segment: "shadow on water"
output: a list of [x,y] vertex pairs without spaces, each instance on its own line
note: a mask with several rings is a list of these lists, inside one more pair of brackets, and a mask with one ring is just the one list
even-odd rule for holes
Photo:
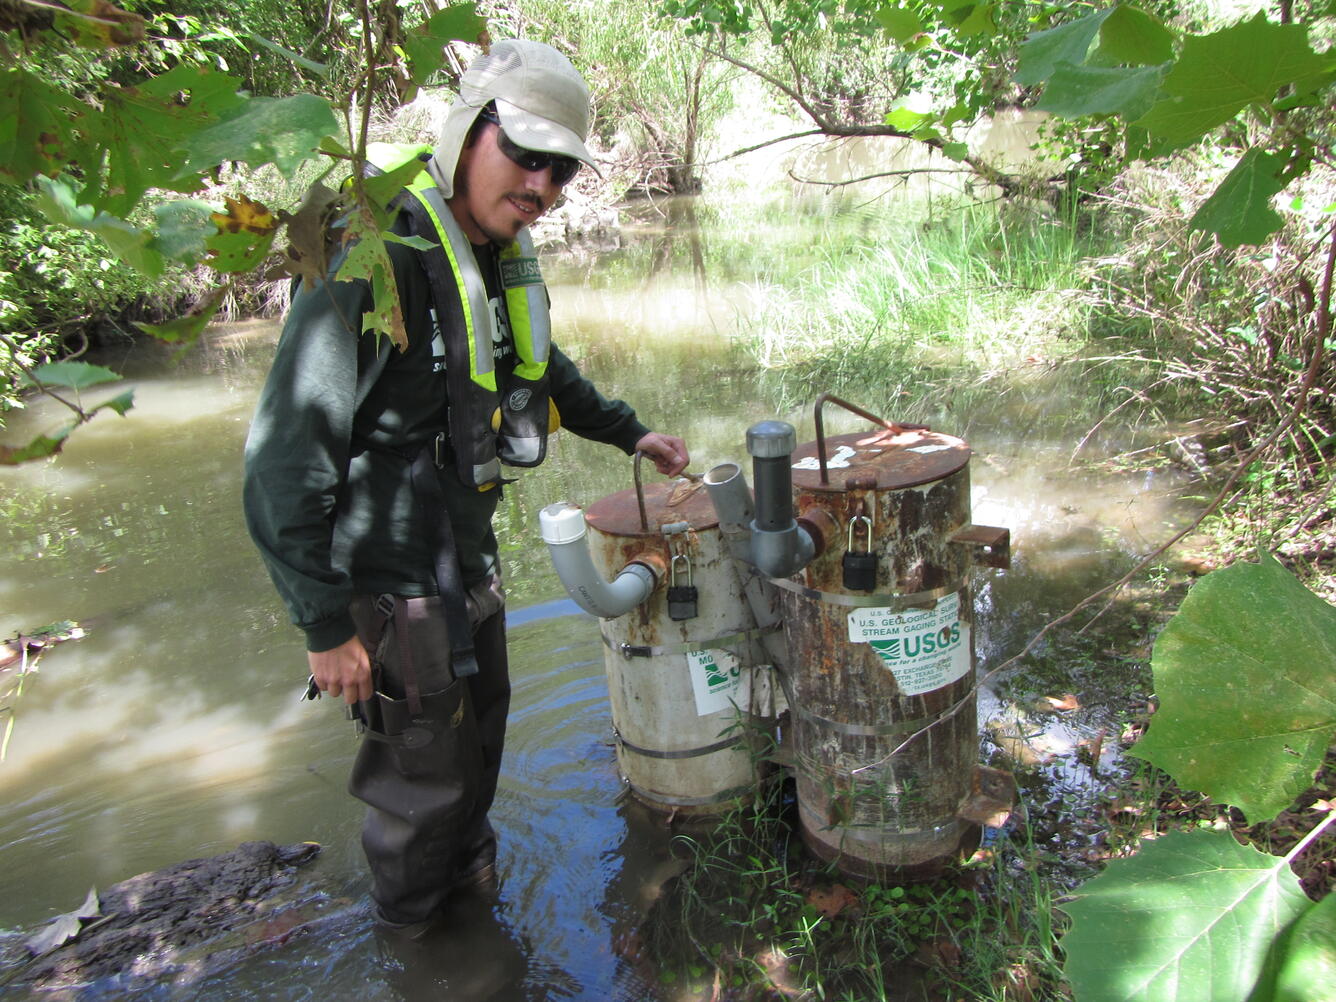
[[[319,922],[189,988],[190,997],[220,999],[240,996],[339,999],[581,999],[629,1002],[676,998],[626,943],[675,866],[664,821],[621,799],[596,622],[564,599],[536,530],[538,509],[562,498],[585,504],[631,485],[631,462],[613,450],[559,434],[548,463],[505,490],[496,524],[507,574],[514,706],[494,820],[502,833],[500,902],[460,901],[448,934],[413,947],[378,940],[366,910],[358,805],[343,792],[356,741],[337,704],[299,701],[305,670],[301,641],[284,616],[242,526],[239,500],[241,444],[277,331],[270,324],[219,328],[178,371],[131,351],[119,361],[136,387],[137,407],[125,421],[103,418],[76,434],[58,460],[0,472],[0,629],[6,636],[66,618],[84,622],[90,633],[49,653],[23,691],[0,784],[8,808],[0,817],[0,928],[30,928],[82,901],[89,888],[254,839],[321,842],[326,848],[305,879],[329,911]],[[633,400],[646,424],[687,438],[697,471],[745,458],[744,429],[756,420],[780,415],[811,436],[810,398],[828,388],[894,417],[930,423],[974,446],[975,522],[1010,527],[1016,563],[1011,571],[981,578],[979,653],[984,671],[1016,652],[1036,628],[1124,570],[1181,518],[1175,477],[1107,473],[1068,465],[1075,443],[1107,409],[1112,389],[1079,365],[997,382],[890,394],[884,383],[816,387],[758,373],[729,335],[751,302],[744,246],[727,237],[728,217],[702,237],[631,246],[592,270],[573,257],[555,267],[552,295],[564,346],[607,395]],[[1088,796],[1090,778],[1062,750],[1115,728],[1146,683],[1144,643],[1159,614],[1152,594],[1117,633],[1052,641],[989,687],[981,706],[989,719],[1013,719],[1017,741],[990,722],[987,748],[1018,763],[1034,800]],[[1090,455],[1130,448],[1139,429],[1110,425]],[[13,423],[16,435],[55,417],[37,401]],[[1036,700],[1077,693],[1081,709],[1036,710]],[[1034,750],[1036,732],[1062,747]]]

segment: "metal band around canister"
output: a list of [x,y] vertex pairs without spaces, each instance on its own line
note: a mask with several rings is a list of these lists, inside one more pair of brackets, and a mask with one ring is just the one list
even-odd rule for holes
[[675,654],[683,654],[698,651],[717,649],[739,643],[759,640],[765,636],[782,631],[782,626],[777,624],[769,627],[754,629],[705,640],[691,641],[670,645],[649,646],[633,645],[625,643],[616,644],[603,635],[604,644],[629,659],[637,657],[646,658]]
[[767,579],[769,583],[777,587],[816,601],[856,608],[875,607],[886,607],[892,609],[908,608],[932,602],[960,590],[964,584],[950,585],[915,593],[879,594],[863,596],[823,591],[806,587],[788,579]]
[[691,749],[675,750],[656,750],[643,748],[628,741],[614,728],[614,737],[619,747],[645,757],[662,760],[675,760],[695,758],[734,747],[742,742],[742,736],[738,735],[712,744]]
[[805,709],[799,705],[790,704],[790,709],[802,720],[821,728],[852,736],[875,737],[891,736],[912,733],[932,725],[944,717],[954,714],[966,702],[974,697],[972,689],[966,696],[949,707],[929,716],[878,725],[866,725],[849,723],[828,719]]

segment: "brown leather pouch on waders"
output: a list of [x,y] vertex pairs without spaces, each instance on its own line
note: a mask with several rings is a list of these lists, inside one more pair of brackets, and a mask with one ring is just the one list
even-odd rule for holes
[[453,885],[458,855],[476,804],[482,762],[468,681],[454,678],[450,665],[450,643],[438,598],[389,599],[356,598],[352,609],[361,639],[373,656],[374,699],[357,704],[365,734],[349,780],[349,792],[370,807],[363,829],[363,845],[373,877],[373,896],[387,919],[397,922],[416,922],[427,918],[444,900]]

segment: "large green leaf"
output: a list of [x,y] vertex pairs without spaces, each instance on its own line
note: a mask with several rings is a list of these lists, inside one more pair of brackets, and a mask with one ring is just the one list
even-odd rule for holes
[[1130,119],[1139,117],[1151,107],[1159,89],[1162,72],[1159,67],[1104,68],[1063,64],[1056,68],[1036,108],[1069,118],[1098,114],[1118,114]]
[[474,3],[463,3],[450,6],[433,14],[427,21],[408,32],[402,45],[411,65],[411,81],[415,84],[424,83],[443,64],[446,43],[454,40],[474,42],[487,30],[487,21],[478,15]]
[[336,279],[342,281],[364,280],[372,290],[373,306],[362,318],[362,331],[388,335],[393,343],[401,349],[406,349],[408,341],[391,260],[385,243],[380,234],[386,228],[369,207],[363,207],[347,217],[349,249],[336,274]]
[[1216,190],[1198,210],[1189,222],[1192,227],[1215,233],[1223,246],[1234,247],[1246,244],[1260,244],[1281,227],[1283,218],[1271,207],[1271,201],[1284,187],[1279,175],[1285,164],[1283,157],[1254,149],[1248,151]]
[[1146,735],[1130,751],[1169,772],[1181,785],[1205,793],[1214,800],[1239,806],[1253,821],[1275,815],[1310,785],[1336,730],[1336,610],[1302,585],[1269,555],[1258,564],[1241,562],[1208,575],[1195,585],[1155,643],[1152,662],[1159,708]]
[[1272,1002],[1333,1002],[1336,998],[1336,894],[1329,895],[1308,909],[1291,928],[1278,947],[1283,954],[1279,959],[1276,983],[1268,995]]
[[160,276],[165,268],[162,256],[152,245],[152,235],[118,217],[79,203],[73,187],[64,177],[53,179],[40,176],[36,179],[37,191],[36,204],[46,217],[54,223],[95,233],[123,261],[150,277]]
[[1254,18],[1210,34],[1188,36],[1179,59],[1163,83],[1166,96],[1139,122],[1157,136],[1178,144],[1188,143],[1232,118],[1251,103],[1270,103],[1281,87],[1318,74],[1331,67],[1333,56],[1316,54],[1309,45],[1306,28],[1299,25],[1273,25],[1260,12]]
[[39,384],[49,387],[79,390],[107,383],[119,381],[122,377],[115,372],[105,367],[85,362],[68,360],[48,363],[34,367],[32,379],[25,375],[21,378],[21,384],[29,386]]
[[1065,972],[1081,1002],[1167,1002],[1171,1000],[1246,1000],[1264,973],[1271,943],[1311,905],[1284,860],[1238,844],[1228,832],[1175,832],[1143,844],[1137,855],[1111,862],[1105,871],[1079,888],[1076,901],[1061,906],[1074,923],[1061,942],[1067,957]]
[[74,101],[71,96],[51,86],[36,75],[16,67],[0,72],[0,180],[22,185],[38,174],[54,175],[73,161],[85,158],[87,152],[79,133],[70,126],[92,112]]
[[182,145],[188,164],[179,172],[183,176],[210,169],[227,161],[242,161],[254,166],[272,162],[289,177],[304,161],[311,157],[322,139],[339,131],[339,123],[328,102],[314,95],[301,94],[286,98],[253,98],[225,120],[200,131]]
[[60,451],[66,439],[77,425],[78,421],[72,421],[51,434],[38,436],[28,443],[17,447],[0,444],[0,466],[14,466],[37,459],[49,457]]
[[1018,70],[1014,77],[1020,84],[1029,85],[1041,83],[1052,75],[1060,63],[1083,64],[1103,22],[1113,13],[1114,8],[1109,8],[1031,35],[1020,45]]
[[175,152],[188,144],[194,134],[210,125],[246,100],[237,94],[239,79],[192,65],[183,64],[136,87],[107,87],[102,96],[103,106],[99,144],[107,149],[107,174],[97,189],[98,179],[91,178],[81,198],[117,215],[126,215],[150,187],[189,193],[200,186],[200,178],[181,174],[181,155]]
[[1163,24],[1151,15],[1122,3],[1114,9],[1101,28],[1096,56],[1111,65],[1155,65],[1170,61],[1173,57],[1174,36]]
[[923,23],[919,16],[912,8],[894,5],[889,5],[877,11],[874,15],[875,20],[881,25],[891,39],[902,44],[925,30]]

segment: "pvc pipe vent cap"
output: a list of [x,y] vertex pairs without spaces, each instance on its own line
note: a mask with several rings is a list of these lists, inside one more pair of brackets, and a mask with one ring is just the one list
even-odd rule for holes
[[570,502],[563,501],[551,504],[541,509],[539,519],[542,538],[546,544],[564,544],[577,541],[586,535],[586,524],[583,511],[580,507]]

